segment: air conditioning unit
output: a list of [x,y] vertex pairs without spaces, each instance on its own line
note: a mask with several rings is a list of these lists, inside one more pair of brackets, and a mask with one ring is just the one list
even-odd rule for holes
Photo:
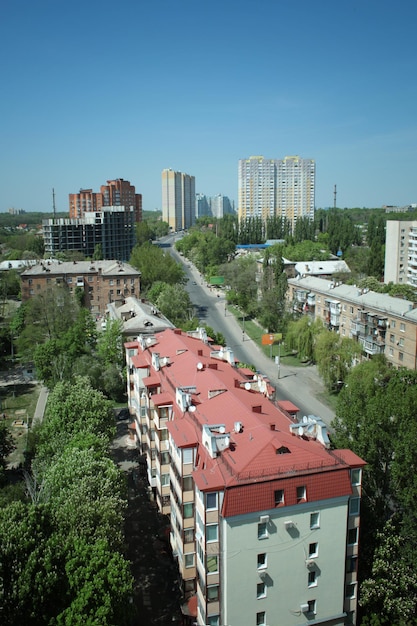
[[270,516],[268,515],[261,515],[259,519],[259,522],[262,523],[268,523],[270,519]]
[[295,528],[295,523],[293,521],[289,520],[284,522],[285,529],[288,530],[294,528]]
[[310,569],[314,568],[315,564],[315,561],[312,559],[307,559],[305,562],[307,568]]
[[302,613],[306,613],[309,612],[309,604],[307,603],[305,603],[300,605],[300,609]]
[[264,581],[267,576],[267,572],[265,569],[259,572],[259,577]]

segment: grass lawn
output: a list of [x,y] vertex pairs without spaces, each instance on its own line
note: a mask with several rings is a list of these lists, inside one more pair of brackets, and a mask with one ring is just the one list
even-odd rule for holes
[[26,383],[1,387],[0,392],[1,406],[0,415],[3,421],[3,414],[7,415],[5,421],[12,434],[16,448],[11,454],[8,459],[9,465],[14,466],[19,465],[23,460],[23,455],[26,448],[28,429],[32,423],[40,390],[40,386],[36,384],[30,384]]

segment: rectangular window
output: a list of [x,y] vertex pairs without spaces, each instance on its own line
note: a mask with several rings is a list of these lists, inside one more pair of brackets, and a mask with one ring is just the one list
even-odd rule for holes
[[266,615],[265,611],[261,611],[263,612],[258,612],[256,615],[256,626],[266,626]]
[[350,583],[346,585],[346,598],[353,599],[356,597],[356,583]]
[[391,320],[391,328],[395,328],[396,326],[396,322],[395,320]]
[[220,618],[219,615],[216,615],[212,616],[207,616],[206,619],[208,626],[219,626],[220,622]]
[[390,336],[390,342],[393,343],[395,342],[395,335],[391,333]]
[[210,524],[206,526],[206,541],[209,542],[218,541],[218,524]]
[[213,492],[215,493],[207,493],[206,496],[206,509],[208,510],[213,509],[217,509],[217,492]]
[[357,468],[351,470],[351,484],[355,486],[357,486],[361,484],[361,469]]
[[317,573],[314,569],[313,571],[308,572],[308,587],[313,587],[317,586]]
[[309,544],[309,556],[310,558],[319,556],[318,555],[318,544],[317,542],[313,542]]
[[320,527],[320,513],[318,512],[314,512],[310,514],[310,529],[315,529]]
[[400,323],[400,332],[405,332],[406,329],[405,324],[406,323]]
[[316,600],[309,600],[308,603],[308,612],[311,613],[316,613]]
[[280,506],[278,505],[284,504],[284,490],[282,489],[278,490],[275,490],[274,494],[275,506]]
[[400,338],[399,341],[399,345],[400,347],[404,347],[404,338]]
[[194,462],[193,461],[193,450],[189,448],[185,448],[182,450],[183,458],[183,463],[185,464]]
[[257,555],[257,568],[260,569],[265,569],[267,566],[267,557],[266,553],[261,553]]
[[353,555],[347,559],[347,572],[352,573],[357,571],[357,556]]
[[360,510],[360,498],[358,497],[351,497],[349,503],[349,515],[358,515]]
[[257,584],[257,590],[256,595],[257,599],[264,598],[266,597],[266,584],[262,582]]
[[184,563],[185,561],[185,566],[186,568],[190,568],[194,566],[195,561],[195,557],[194,553],[190,554],[185,554]]
[[192,528],[190,529],[185,529],[184,532],[184,543],[193,543],[194,541],[194,529]]
[[192,476],[187,476],[183,477],[183,490],[186,491],[192,491],[194,487],[194,482]]
[[189,519],[193,517],[194,513],[194,504],[192,503],[187,503],[183,505],[183,515],[184,519]]
[[268,537],[267,527],[267,523],[265,522],[259,522],[258,525],[257,535],[258,539],[263,539]]
[[348,530],[348,545],[353,545],[357,543],[358,539],[358,528],[352,528]]
[[170,482],[170,477],[169,473],[166,473],[161,475],[161,486],[169,486]]
[[403,361],[404,359],[404,354],[401,352],[399,352],[399,361]]
[[214,573],[218,572],[218,556],[216,555],[208,555],[206,559],[206,564],[207,572],[210,573]]
[[306,487],[304,486],[298,486],[296,492],[297,503],[299,503],[305,501],[306,501]]
[[210,604],[210,602],[215,602],[219,600],[219,587],[218,585],[214,585],[212,586],[208,586],[207,589],[207,600]]

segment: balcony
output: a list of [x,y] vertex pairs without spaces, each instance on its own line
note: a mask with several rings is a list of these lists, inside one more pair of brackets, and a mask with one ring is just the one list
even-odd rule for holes
[[384,354],[385,348],[385,344],[380,343],[376,341],[371,337],[365,338],[358,338],[364,352],[372,356],[379,354]]

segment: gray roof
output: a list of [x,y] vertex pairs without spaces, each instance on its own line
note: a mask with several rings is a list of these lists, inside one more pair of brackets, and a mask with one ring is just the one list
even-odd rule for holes
[[144,301],[132,296],[128,296],[120,306],[117,302],[107,303],[107,309],[110,319],[123,320],[123,334],[131,336],[142,334],[157,333],[169,328],[176,328],[173,324],[157,310],[153,304]]
[[333,300],[342,300],[352,302],[365,308],[375,309],[384,314],[391,314],[404,317],[413,320],[417,320],[417,311],[412,302],[385,294],[375,292],[365,289],[360,289],[353,285],[347,285],[333,282],[320,278],[308,276],[310,277],[289,279],[288,283],[299,288],[309,291],[318,291],[328,296]]
[[35,276],[41,274],[46,271],[53,275],[60,275],[67,274],[71,275],[78,274],[82,275],[95,274],[99,271],[104,275],[119,275],[123,273],[140,275],[140,271],[134,269],[131,265],[115,260],[85,261],[66,261],[44,260],[23,272],[22,276]]
[[331,260],[329,261],[315,261],[297,262],[295,265],[295,272],[301,275],[329,275],[337,273],[350,273],[350,269],[344,260]]

